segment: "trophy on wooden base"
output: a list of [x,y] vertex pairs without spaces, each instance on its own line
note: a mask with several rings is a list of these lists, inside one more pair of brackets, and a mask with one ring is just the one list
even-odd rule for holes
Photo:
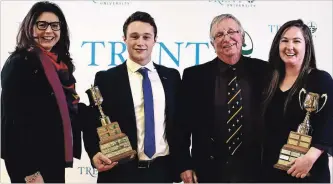
[[[289,135],[287,143],[281,149],[278,162],[274,165],[274,169],[275,168],[287,171],[291,166],[288,164],[297,158],[302,156],[306,154],[309,149],[311,144],[312,138],[309,134],[309,131],[311,127],[310,122],[310,115],[312,112],[317,113],[323,108],[326,103],[328,97],[327,94],[320,95],[316,93],[308,92],[308,94],[304,88],[302,88],[299,94],[299,101],[301,108],[306,110],[306,114],[305,118],[302,123],[298,127],[297,132],[291,131]],[[324,101],[321,107],[319,109],[319,100],[324,97]],[[301,96],[303,92],[305,95],[304,103],[302,104]]]
[[97,132],[100,140],[99,144],[102,155],[103,154],[109,158],[112,161],[126,162],[126,161],[134,159],[136,152],[137,151],[133,150],[127,135],[122,133],[120,128],[118,122],[111,122],[109,117],[105,115],[102,109],[101,105],[103,101],[103,98],[98,87],[99,86],[93,86],[85,92],[88,94],[89,100],[91,105],[97,106],[101,115],[100,119],[102,126],[97,128]]

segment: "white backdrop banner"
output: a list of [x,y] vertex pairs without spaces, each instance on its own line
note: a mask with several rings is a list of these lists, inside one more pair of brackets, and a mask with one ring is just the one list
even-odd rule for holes
[[[154,17],[158,28],[157,42],[153,51],[153,58],[154,62],[177,69],[182,73],[185,68],[207,62],[215,57],[214,50],[209,41],[209,31],[210,23],[214,16],[224,13],[230,13],[236,16],[241,22],[246,32],[245,42],[242,53],[248,56],[267,60],[270,47],[273,39],[279,27],[286,22],[293,19],[301,19],[310,27],[313,34],[318,68],[326,71],[332,74],[332,1],[260,1],[250,0],[246,1],[224,0],[180,1],[110,1],[88,0],[86,1],[53,1],[61,7],[66,17],[69,26],[71,42],[70,50],[76,69],[74,73],[77,80],[77,91],[81,97],[81,101],[87,104],[89,103],[85,90],[93,84],[95,73],[121,64],[127,57],[126,46],[122,39],[123,34],[122,27],[127,17],[136,11],[146,11]],[[36,1],[1,1],[1,68],[10,53],[15,48],[16,36],[20,23],[29,10]],[[74,161],[74,167],[66,170],[66,182],[75,182],[79,183],[96,182],[98,172],[92,168],[88,156],[83,148],[82,159]],[[1,160],[1,183],[10,182],[3,160]]]

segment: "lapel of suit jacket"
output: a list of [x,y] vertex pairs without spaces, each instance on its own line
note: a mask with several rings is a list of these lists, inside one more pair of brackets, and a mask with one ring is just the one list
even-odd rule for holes
[[[125,112],[121,112],[124,116],[125,117],[126,115],[126,122],[122,122],[122,123],[126,123],[126,126],[129,127],[128,130],[129,131],[127,135],[128,136],[132,146],[135,151],[137,148],[137,130],[135,112],[134,108],[134,104],[130,85],[127,68],[126,64],[126,60],[124,63],[119,66],[119,79],[115,79],[118,80],[124,80],[120,82],[119,83],[118,90],[119,97],[118,101],[121,103],[124,108],[121,109]],[[120,123],[120,127],[121,129],[121,125]]]
[[205,93],[207,96],[207,100],[208,106],[206,110],[207,114],[207,123],[212,123],[212,125],[210,126],[211,125],[207,126],[210,127],[214,128],[210,131],[214,132],[215,128],[215,104],[216,82],[216,78],[218,74],[218,62],[221,62],[217,57],[211,61],[206,69],[208,69],[202,73],[202,76],[206,78],[204,81],[206,81],[205,88],[207,89],[202,89],[206,91]]
[[254,124],[253,118],[255,117],[255,114],[258,110],[255,105],[255,104],[259,103],[256,98],[255,91],[257,90],[256,87],[256,82],[259,82],[253,80],[253,76],[257,75],[257,74],[253,72],[253,67],[258,67],[253,64],[249,58],[243,56],[241,57],[243,66],[242,68],[243,70],[243,75],[241,81],[240,79],[240,84],[242,87],[242,92],[243,100],[242,98],[243,108],[244,119],[243,122],[243,131],[245,138],[244,136],[243,142],[245,146],[251,139],[254,132],[255,134],[255,130],[253,130]]

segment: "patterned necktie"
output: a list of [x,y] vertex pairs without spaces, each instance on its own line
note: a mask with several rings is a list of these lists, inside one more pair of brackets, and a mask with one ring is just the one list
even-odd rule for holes
[[228,112],[227,129],[228,135],[227,133],[227,138],[226,142],[228,149],[230,155],[234,155],[234,154],[241,145],[242,143],[242,130],[243,126],[242,122],[243,118],[243,109],[242,102],[241,89],[239,84],[238,81],[236,73],[236,68],[230,66],[229,71],[230,77],[228,83],[227,92],[228,108]]
[[145,124],[144,145],[144,153],[150,158],[154,155],[156,151],[155,140],[154,116],[154,112],[153,99],[152,89],[150,80],[148,76],[148,69],[146,68],[142,68],[137,71],[143,76],[142,87],[143,87],[144,105],[144,112]]

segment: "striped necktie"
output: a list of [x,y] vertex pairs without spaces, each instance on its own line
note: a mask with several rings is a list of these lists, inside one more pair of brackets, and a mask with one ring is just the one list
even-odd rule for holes
[[244,119],[243,114],[242,98],[240,85],[239,85],[238,81],[239,81],[236,74],[236,68],[232,67],[230,67],[228,71],[229,75],[228,85],[227,90],[228,110],[227,127],[227,138],[226,142],[228,149],[230,155],[234,155],[235,153],[240,147],[242,143],[242,138],[243,134],[242,131],[243,127],[242,120]]

